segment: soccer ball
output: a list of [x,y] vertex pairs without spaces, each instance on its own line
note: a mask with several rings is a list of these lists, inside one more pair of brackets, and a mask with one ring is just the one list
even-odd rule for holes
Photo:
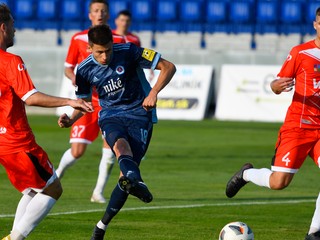
[[224,226],[219,235],[219,240],[254,240],[254,235],[252,231],[248,225],[242,222],[231,222]]

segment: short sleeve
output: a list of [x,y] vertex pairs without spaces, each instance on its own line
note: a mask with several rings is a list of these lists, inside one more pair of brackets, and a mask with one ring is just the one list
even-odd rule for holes
[[78,61],[79,51],[78,53],[79,46],[78,48],[77,43],[73,36],[73,38],[71,40],[67,55],[65,62],[65,67],[75,67],[77,65]]
[[92,88],[89,81],[88,82],[88,77],[85,75],[83,71],[79,70],[78,70],[76,74],[76,88],[75,93],[78,99],[79,98],[88,98],[92,96]]
[[15,93],[24,101],[30,96],[37,91],[27,71],[26,66],[23,61],[19,56],[15,56],[12,60],[9,65],[10,67],[7,72],[7,78],[11,84],[12,88],[13,88]]
[[293,48],[290,52],[282,66],[282,67],[278,75],[276,75],[280,78],[281,77],[286,77],[295,78],[297,69],[297,64],[298,52],[297,48]]
[[140,48],[133,44],[131,44],[131,50],[138,64],[141,68],[153,69],[153,71],[156,67],[161,57],[161,54],[151,49],[145,48]]

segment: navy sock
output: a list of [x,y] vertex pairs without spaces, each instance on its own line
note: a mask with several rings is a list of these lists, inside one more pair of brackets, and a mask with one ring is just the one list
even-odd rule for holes
[[110,199],[109,203],[107,207],[104,215],[101,221],[106,225],[110,224],[109,223],[116,214],[118,213],[125,203],[128,197],[128,193],[127,193],[120,188],[119,184],[117,184],[112,193]]
[[118,159],[118,161],[120,169],[124,176],[129,177],[127,178],[132,179],[142,181],[141,174],[140,176],[140,171],[138,166],[134,161],[132,157],[127,155],[121,155]]

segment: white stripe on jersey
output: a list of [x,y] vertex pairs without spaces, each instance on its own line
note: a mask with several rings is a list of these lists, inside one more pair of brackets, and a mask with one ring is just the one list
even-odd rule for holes
[[301,53],[311,57],[317,60],[318,61],[320,61],[320,50],[317,48],[312,48],[314,49],[309,49],[300,51],[299,53]]
[[115,51],[123,50],[127,50],[131,47],[129,46],[133,43],[129,43],[125,44],[114,44],[113,47],[114,52]]
[[78,69],[80,69],[87,64],[87,63],[92,61],[93,59],[92,60],[93,57],[91,53],[86,59],[82,61],[78,67]]

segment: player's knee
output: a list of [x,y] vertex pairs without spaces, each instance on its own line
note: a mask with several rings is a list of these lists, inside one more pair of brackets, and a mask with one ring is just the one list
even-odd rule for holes
[[84,153],[86,148],[82,147],[74,147],[71,149],[71,153],[74,158],[77,159],[81,158]]
[[271,177],[270,180],[270,188],[274,190],[281,190],[287,187],[290,183],[292,179],[293,175],[289,174],[283,174],[285,175],[275,176]]
[[118,139],[115,144],[113,150],[114,148],[114,152],[115,152],[117,157],[121,156],[122,155],[132,155],[132,152],[129,144],[126,139],[120,138],[122,139]]
[[60,198],[63,192],[63,189],[60,181],[57,177],[57,179],[47,187],[44,189],[43,193],[57,200]]

